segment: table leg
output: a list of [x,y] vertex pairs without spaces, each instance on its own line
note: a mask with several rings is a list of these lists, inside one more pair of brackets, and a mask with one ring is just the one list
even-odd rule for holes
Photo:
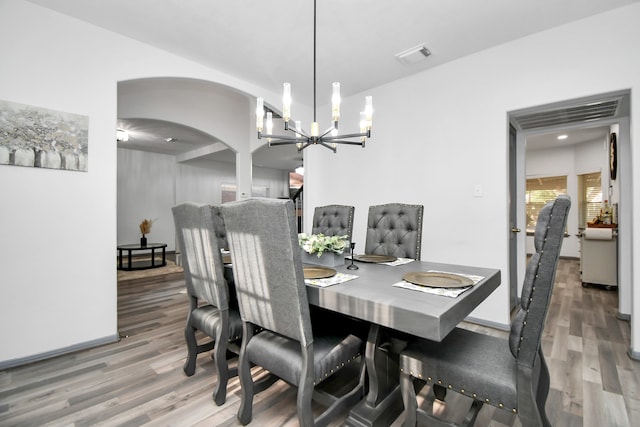
[[352,409],[346,421],[346,425],[356,427],[377,427],[388,426],[399,416],[403,409],[402,400],[399,387],[399,350],[395,349],[393,343],[380,325],[371,324],[365,350],[365,360],[369,382],[369,390],[365,399]]
[[166,247],[163,247],[162,250],[162,264],[163,266],[166,265],[166,250],[165,252]]
[[123,270],[123,263],[122,254],[122,250],[120,250],[122,249],[118,250],[119,254],[119,269]]
[[128,268],[131,269],[132,265],[132,252],[131,250],[127,250],[128,254]]
[[151,256],[152,254],[151,261],[151,267],[154,267],[155,265],[155,248],[152,248],[151,251]]

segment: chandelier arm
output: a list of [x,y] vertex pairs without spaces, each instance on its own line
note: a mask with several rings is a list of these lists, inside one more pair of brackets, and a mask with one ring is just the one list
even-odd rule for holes
[[329,141],[334,142],[338,140],[347,138],[366,137],[370,137],[370,131],[358,133],[333,136],[323,137],[323,139]]
[[311,140],[309,141],[298,148],[298,152],[300,152],[312,145],[320,145],[334,152],[335,154],[337,151],[337,149],[321,141],[315,141]]
[[272,139],[272,143],[275,139],[275,141],[287,141],[291,143],[302,143],[309,139],[310,138],[299,138],[294,136],[282,135],[262,135],[263,138],[267,138]]
[[354,145],[359,145],[364,147],[365,144],[364,141],[357,141],[337,140],[330,140],[329,143],[332,144]]
[[321,140],[319,140],[314,144],[319,145],[320,145],[334,152],[335,153],[337,152],[337,148],[330,145],[326,143]]
[[[278,139],[276,140],[272,140],[268,142],[268,145],[271,146],[286,145],[290,145],[297,144],[296,142],[287,140],[282,140]],[[304,142],[302,141],[297,142],[301,144]]]

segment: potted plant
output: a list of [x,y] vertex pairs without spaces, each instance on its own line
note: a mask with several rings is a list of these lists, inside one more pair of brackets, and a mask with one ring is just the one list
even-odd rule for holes
[[327,236],[323,234],[310,234],[302,233],[298,236],[301,249],[302,262],[304,263],[321,265],[330,267],[344,265],[344,258],[343,253],[345,249],[349,247],[348,236]]
[[146,247],[147,245],[147,241],[146,234],[150,233],[153,220],[144,219],[140,224],[139,227],[140,231],[142,235],[140,242],[141,247]]

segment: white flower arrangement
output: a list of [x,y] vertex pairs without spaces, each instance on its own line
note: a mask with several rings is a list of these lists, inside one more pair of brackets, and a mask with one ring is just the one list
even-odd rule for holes
[[323,234],[309,235],[305,233],[301,233],[299,236],[299,244],[304,251],[310,254],[317,253],[318,258],[321,257],[324,252],[333,252],[341,255],[348,245],[348,235],[340,236],[327,236]]

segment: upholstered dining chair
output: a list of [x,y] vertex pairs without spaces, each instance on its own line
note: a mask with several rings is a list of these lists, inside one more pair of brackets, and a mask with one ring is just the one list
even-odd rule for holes
[[[218,380],[213,393],[213,399],[218,406],[225,402],[227,383],[230,375],[237,376],[237,370],[229,370],[227,358],[227,350],[239,355],[239,350],[242,326],[237,308],[230,307],[229,289],[225,278],[221,250],[221,246],[226,246],[226,233],[224,223],[217,207],[190,203],[183,203],[172,208],[177,238],[182,251],[184,274],[190,305],[184,333],[188,352],[187,359],[183,368],[186,375],[191,377],[195,372],[197,355],[214,349],[215,368]],[[199,344],[195,332],[200,331],[211,339]]]
[[365,254],[386,255],[419,260],[421,256],[421,249],[423,214],[424,206],[396,203],[369,206],[365,250]]
[[327,236],[342,236],[347,235],[350,241],[352,238],[354,211],[356,209],[352,206],[342,205],[326,205],[316,207],[314,211],[312,226],[312,234],[323,234]]
[[440,343],[417,339],[409,343],[400,355],[401,391],[405,407],[405,426],[415,426],[418,418],[429,420],[429,425],[446,426],[456,426],[453,422],[445,421],[418,407],[416,393],[425,383],[433,385],[433,391],[437,399],[444,400],[447,389],[472,398],[472,404],[462,425],[473,425],[484,403],[517,414],[523,426],[551,426],[544,409],[549,387],[549,373],[541,346],[541,337],[551,297],[559,255],[564,235],[567,216],[571,205],[569,197],[563,195],[548,204],[540,211],[534,237],[536,253],[528,261],[519,307],[511,323],[509,339],[491,336],[459,328],[455,329]]
[[[251,421],[254,386],[250,369],[252,365],[261,366],[274,375],[297,388],[297,412],[300,426],[326,425],[338,412],[352,405],[363,397],[365,367],[362,354],[364,341],[343,328],[319,333],[312,327],[309,304],[304,279],[293,206],[290,200],[264,199],[247,199],[222,205],[221,209],[227,229],[239,306],[243,324],[243,337],[239,361],[239,372],[242,394],[238,419],[244,426]],[[323,391],[320,383],[351,363],[359,363],[359,373],[355,386],[341,397],[331,396]],[[327,409],[314,420],[311,405],[315,397]],[[264,328],[261,332],[253,334],[255,327]]]

